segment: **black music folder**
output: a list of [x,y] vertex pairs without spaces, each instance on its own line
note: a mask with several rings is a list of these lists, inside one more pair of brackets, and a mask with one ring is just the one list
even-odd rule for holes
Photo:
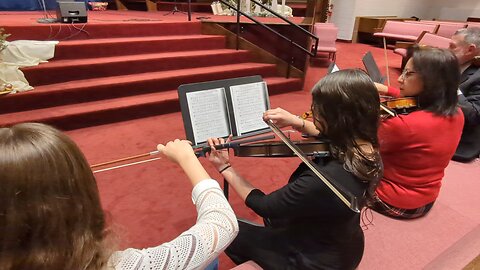
[[340,70],[340,69],[336,64],[335,62],[331,62],[327,70],[327,74],[330,74]]
[[381,75],[380,71],[376,62],[373,57],[372,53],[370,51],[366,53],[362,59],[362,61],[371,79],[375,82],[383,84],[385,80],[385,77]]

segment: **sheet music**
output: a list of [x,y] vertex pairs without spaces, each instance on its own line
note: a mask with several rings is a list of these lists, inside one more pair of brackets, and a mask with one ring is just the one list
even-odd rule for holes
[[230,89],[234,115],[238,136],[242,136],[240,135],[265,128],[269,128],[262,118],[263,114],[268,108],[268,95],[265,81],[254,83],[231,86]]
[[210,137],[225,137],[232,133],[228,118],[228,111],[226,107],[226,103],[225,88],[218,88],[192,92],[186,94],[194,138],[194,145],[205,142]]

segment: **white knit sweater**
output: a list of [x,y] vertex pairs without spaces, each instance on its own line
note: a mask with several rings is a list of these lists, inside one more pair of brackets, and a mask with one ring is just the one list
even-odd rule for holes
[[238,223],[234,213],[218,184],[215,180],[210,179],[206,179],[197,184],[193,189],[192,194],[192,199],[196,207],[198,215],[196,224],[188,230],[184,232],[172,241],[159,246],[140,250],[131,248],[114,253],[110,259],[109,264],[116,269],[148,270],[153,269],[203,269],[210,263],[231,243],[238,233]]

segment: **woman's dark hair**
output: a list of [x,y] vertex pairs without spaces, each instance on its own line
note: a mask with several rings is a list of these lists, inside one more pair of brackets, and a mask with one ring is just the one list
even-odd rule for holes
[[457,91],[460,81],[460,71],[457,59],[453,52],[447,49],[443,49],[428,47],[418,47],[414,50],[412,58],[414,70],[421,79],[423,83],[423,90],[418,97],[419,106],[423,109],[439,115],[451,116],[457,113],[457,104],[458,100]]
[[[342,70],[337,72],[330,74],[317,83],[312,90],[312,109],[315,119],[315,125],[329,138],[332,155],[344,164],[345,168],[361,180],[369,183],[369,195],[373,194],[376,186],[383,173],[383,168],[378,148],[379,148],[377,133],[380,118],[380,105],[379,96],[375,86],[371,79],[362,70]],[[361,141],[369,144],[363,146]]]
[[104,246],[106,234],[104,213],[101,207],[96,181],[88,164],[83,155],[74,142],[56,129],[42,124],[28,123],[0,129],[0,269],[100,269],[105,266],[110,252]]

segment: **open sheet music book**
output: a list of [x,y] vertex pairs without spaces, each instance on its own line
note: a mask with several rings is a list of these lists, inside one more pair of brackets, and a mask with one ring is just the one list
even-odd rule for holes
[[203,146],[209,137],[228,137],[231,133],[235,139],[254,135],[270,131],[269,127],[262,119],[263,112],[269,109],[269,100],[267,86],[260,76],[247,77],[206,82],[181,85],[178,90],[185,131],[188,140],[192,141],[194,146]]

